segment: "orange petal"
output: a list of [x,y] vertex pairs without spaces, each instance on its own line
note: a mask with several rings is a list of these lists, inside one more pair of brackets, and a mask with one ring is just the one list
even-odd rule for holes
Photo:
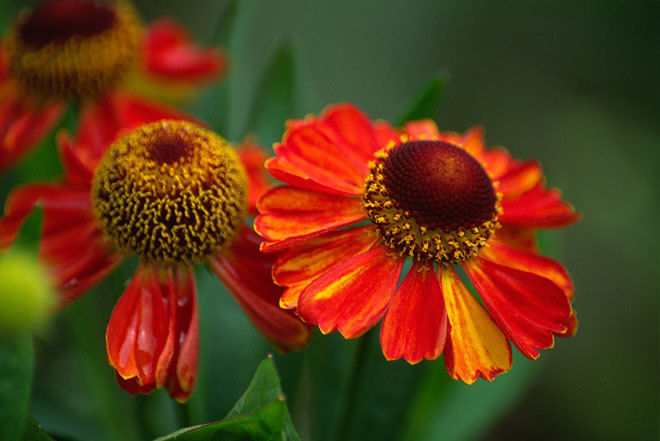
[[434,140],[438,139],[440,133],[436,124],[433,120],[429,119],[422,119],[424,120],[419,120],[407,122],[404,126],[404,131],[411,139],[415,140],[419,139]]
[[515,249],[493,240],[488,247],[482,248],[481,255],[497,263],[524,271],[536,274],[551,280],[561,288],[569,299],[572,300],[574,292],[572,279],[564,267],[558,262],[550,258],[542,256],[538,254]]
[[551,348],[554,344],[553,334],[561,334],[567,332],[571,311],[571,307],[567,298],[558,286],[546,278],[495,263],[478,256],[463,267],[476,288],[494,320],[507,336],[526,357],[534,359],[539,356],[538,349]]
[[363,175],[369,172],[367,165],[368,161],[372,159],[374,152],[382,147],[378,141],[376,132],[372,123],[368,117],[360,110],[352,104],[345,103],[343,104],[335,104],[327,107],[319,119],[320,124],[329,129],[329,134],[331,138],[353,162],[362,172]]
[[513,161],[507,149],[500,147],[485,149],[476,157],[485,169],[493,178],[497,179],[513,165]]
[[305,282],[309,283],[321,274],[343,262],[347,256],[352,256],[363,253],[373,246],[379,239],[374,226],[368,225],[366,226],[331,232],[292,247],[285,250],[277,256],[273,270],[273,277],[276,283],[283,286],[291,286]]
[[510,369],[512,362],[512,356],[511,349],[506,337],[493,321],[483,307],[467,289],[450,266],[439,266],[439,276],[450,325],[449,337],[444,354],[446,367],[450,376],[455,379],[459,378],[467,384],[472,384],[479,376],[491,382],[496,375],[506,372]]
[[316,279],[301,293],[298,304],[298,313],[307,323],[318,325],[323,333],[328,333],[337,329],[346,338],[356,338],[375,325],[382,316],[396,288],[404,258],[388,256],[389,248],[382,246],[378,246],[362,254],[353,257],[323,274]]
[[382,120],[378,120],[374,122],[374,127],[376,132],[377,142],[380,149],[385,146],[391,142],[398,142],[401,134],[387,122]]
[[300,349],[308,343],[310,336],[309,329],[292,312],[279,308],[279,299],[284,289],[273,283],[271,273],[274,255],[259,253],[259,244],[262,240],[254,232],[247,227],[243,227],[232,246],[209,260],[210,267],[225,284],[246,314],[259,330],[280,350],[287,351],[294,349]]
[[447,313],[440,288],[432,265],[415,261],[411,269],[394,295],[389,305],[381,326],[380,340],[383,352],[387,360],[392,360],[403,358],[410,363],[417,363],[423,359],[433,360],[440,356],[444,348],[447,334]]
[[481,126],[473,126],[466,131],[462,136],[462,147],[469,153],[473,156],[478,158],[482,153],[485,149],[485,144],[484,137],[485,129]]
[[536,161],[530,160],[518,162],[497,179],[498,184],[497,191],[503,194],[503,198],[511,198],[516,197],[530,190],[538,184],[542,180],[543,176],[542,170],[540,164]]
[[313,238],[322,234],[359,221],[365,218],[360,200],[346,197],[326,195],[299,189],[288,186],[282,186],[271,190],[259,200],[257,206],[261,214],[255,221],[255,230],[269,242],[262,245],[262,251],[271,251]]
[[516,198],[502,200],[502,213],[499,217],[500,222],[525,227],[550,228],[556,228],[569,225],[577,221],[581,218],[581,214],[576,213],[572,205],[561,200],[561,192],[556,189],[545,189],[541,182],[531,190]]
[[274,147],[276,154],[284,158],[304,176],[324,186],[329,187],[346,194],[361,195],[366,171],[356,166],[336,144],[328,136],[323,130],[313,123],[294,127],[285,133],[282,143]]
[[535,253],[538,253],[537,237],[535,228],[527,227],[519,227],[514,225],[506,224],[496,230],[495,239],[494,239],[511,247]]
[[248,206],[250,214],[257,214],[256,204],[258,199],[272,186],[272,182],[264,171],[264,163],[266,159],[266,151],[248,136],[236,149],[239,158],[246,170],[248,181]]
[[327,194],[342,195],[351,195],[344,191],[340,191],[334,188],[328,187],[317,182],[307,175],[284,158],[279,156],[275,156],[268,159],[265,163],[266,170],[276,179],[287,184],[303,189]]

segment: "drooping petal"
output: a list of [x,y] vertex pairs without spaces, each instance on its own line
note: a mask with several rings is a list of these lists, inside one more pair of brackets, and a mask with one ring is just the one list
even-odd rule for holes
[[517,197],[535,187],[538,183],[542,181],[543,173],[540,164],[536,161],[531,160],[529,161],[520,161],[510,168],[497,179],[498,184],[497,191],[503,194],[504,199]]
[[371,121],[362,111],[352,104],[345,103],[343,104],[337,104],[328,106],[319,119],[320,124],[329,129],[327,133],[335,145],[339,146],[342,150],[365,175],[369,172],[367,163],[372,159],[374,152],[383,147],[378,141],[377,134]]
[[376,324],[383,315],[387,306],[395,291],[404,258],[388,256],[389,248],[381,245],[362,253],[331,269],[314,280],[300,295],[298,303],[298,313],[305,322],[319,326],[323,334],[337,330],[346,338],[354,338],[361,335]]
[[209,266],[225,284],[245,313],[270,342],[282,351],[288,351],[294,349],[300,349],[308,343],[310,336],[309,328],[299,320],[292,312],[279,308],[279,299],[284,289],[273,283],[271,273],[275,256],[271,254],[264,254],[259,251],[259,245],[262,239],[247,227],[243,227],[231,247],[218,254],[209,260]]
[[463,266],[476,288],[494,320],[507,336],[526,357],[536,359],[539,355],[538,349],[552,348],[554,342],[553,334],[561,334],[567,332],[572,308],[567,297],[555,283],[541,276],[495,263],[478,256]]
[[[175,303],[174,290],[160,285],[157,269],[146,265],[140,265],[131,281],[113,309],[106,331],[106,345],[108,361],[120,377],[126,380],[134,379],[142,388],[141,392],[148,392],[161,385],[166,376],[163,372],[167,373],[175,351],[173,309]],[[157,385],[157,376],[161,383]]]
[[0,221],[0,246],[6,249],[12,244],[23,223],[32,210],[38,205],[43,208],[43,216],[41,238],[39,246],[39,258],[45,262],[57,285],[61,295],[60,302],[62,307],[91,288],[113,270],[124,256],[114,250],[99,228],[93,215],[88,191],[83,188],[69,188],[63,185],[53,184],[33,184],[19,187],[10,194],[7,200],[6,213]]
[[365,252],[377,242],[379,238],[373,225],[366,226],[331,232],[286,249],[276,257],[273,272],[274,281],[281,286],[292,286],[305,282],[309,283],[321,274],[343,262],[349,256],[354,256]]
[[365,218],[360,200],[346,197],[326,195],[286,186],[282,186],[271,190],[259,200],[257,206],[261,214],[255,219],[255,230],[268,241],[262,245],[262,251],[274,251],[312,238],[322,234],[359,221]]
[[248,137],[236,148],[236,152],[247,173],[248,181],[248,209],[251,214],[257,214],[256,204],[259,198],[272,186],[272,182],[264,171],[264,163],[266,159],[266,154],[263,148],[257,144],[254,140]]
[[184,28],[176,21],[164,18],[153,22],[146,30],[142,45],[143,68],[150,74],[166,79],[197,83],[212,80],[223,74],[228,65],[228,60],[225,54],[216,48],[202,49],[194,43]]
[[572,279],[564,267],[559,262],[547,257],[542,256],[536,253],[515,249],[493,240],[490,244],[481,251],[481,255],[494,262],[507,266],[542,276],[552,281],[560,287],[565,293],[569,300],[572,300],[574,292]]
[[389,305],[381,326],[380,338],[382,349],[386,359],[391,360],[403,358],[410,363],[417,363],[423,359],[433,360],[440,356],[444,348],[447,334],[447,313],[438,281],[432,264],[415,262],[394,295]]
[[550,228],[556,228],[566,226],[575,222],[581,218],[581,214],[576,213],[572,205],[562,200],[560,191],[553,188],[546,190],[541,182],[532,189],[523,194],[519,197],[511,199],[504,199],[502,202],[502,213],[499,217],[500,222],[525,227]]
[[512,362],[512,356],[511,349],[506,337],[492,320],[485,309],[467,289],[450,266],[439,266],[439,276],[450,325],[450,330],[444,354],[446,367],[450,376],[455,379],[459,378],[467,384],[472,384],[479,376],[491,382],[496,375],[506,372],[510,369]]
[[42,105],[32,104],[20,96],[4,97],[0,105],[0,171],[7,169],[18,161],[33,148],[37,146],[39,142],[53,127],[60,118],[64,107],[62,103],[58,102]]
[[361,195],[364,178],[367,172],[354,164],[344,152],[333,141],[326,133],[315,124],[303,124],[286,131],[281,144],[275,145],[274,150],[277,155],[284,158],[304,176],[324,186],[329,187],[348,195]]

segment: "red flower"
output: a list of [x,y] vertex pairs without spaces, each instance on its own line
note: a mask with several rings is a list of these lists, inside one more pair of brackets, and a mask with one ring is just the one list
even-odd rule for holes
[[180,94],[218,77],[226,70],[227,57],[216,49],[198,49],[176,21],[161,19],[153,24],[142,34],[135,11],[127,2],[105,3],[83,0],[50,0],[33,9],[20,14],[14,21],[0,47],[0,171],[14,164],[41,140],[60,118],[67,100],[76,98],[85,106],[95,102],[103,102],[102,96],[127,88],[129,82],[138,85],[142,91],[178,90]]
[[[248,177],[245,170],[254,175],[253,165],[243,166],[227,142],[217,135],[188,121],[160,119],[166,116],[159,107],[144,107],[141,102],[121,100],[85,110],[77,137],[74,142],[65,134],[59,137],[59,150],[66,171],[63,182],[24,185],[13,191],[8,198],[6,214],[0,221],[0,246],[9,247],[27,215],[38,205],[43,207],[43,222],[39,253],[54,277],[60,292],[62,307],[87,291],[109,273],[128,255],[140,256],[139,268],[114,308],[106,333],[108,360],[116,370],[120,386],[132,393],[146,393],[164,385],[173,398],[184,402],[190,395],[196,378],[198,333],[196,292],[191,263],[207,263],[225,284],[248,316],[272,344],[282,351],[301,348],[308,342],[309,330],[293,313],[279,308],[278,301],[283,289],[272,283],[271,269],[275,256],[259,253],[260,238],[243,223],[252,196],[247,191],[261,191],[252,182],[260,182],[263,178]],[[134,126],[148,121],[158,121],[139,126],[108,147],[122,125]]]
[[[553,347],[554,336],[570,336],[576,331],[577,322],[571,304],[573,289],[571,279],[561,264],[536,252],[534,229],[566,226],[580,219],[571,206],[561,200],[558,190],[546,188],[538,162],[514,160],[504,148],[485,149],[482,128],[475,127],[462,134],[439,132],[431,120],[411,122],[399,132],[384,122],[373,123],[353,105],[332,105],[320,116],[290,122],[281,144],[275,146],[276,157],[267,160],[266,167],[273,176],[290,185],[273,188],[260,199],[255,228],[266,240],[261,247],[264,252],[284,250],[276,259],[272,274],[275,282],[287,288],[279,302],[283,307],[295,309],[305,322],[319,326],[323,334],[337,330],[346,338],[357,338],[382,319],[380,341],[386,359],[404,358],[411,363],[439,357],[444,352],[448,374],[471,384],[479,375],[489,380],[511,368],[511,351],[507,338],[528,358],[538,358],[540,349]],[[454,268],[462,266],[487,308],[483,307],[459,278]],[[405,258],[412,257],[412,266],[399,286],[399,282]]]

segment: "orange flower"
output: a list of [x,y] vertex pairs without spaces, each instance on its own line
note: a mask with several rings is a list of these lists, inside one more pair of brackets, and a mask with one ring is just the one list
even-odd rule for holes
[[[282,351],[301,348],[308,342],[309,330],[292,312],[281,309],[278,304],[283,289],[272,283],[271,272],[274,256],[259,253],[260,237],[243,223],[252,197],[249,192],[259,191],[263,176],[255,176],[254,164],[242,165],[237,154],[224,139],[212,132],[188,121],[167,119],[160,107],[150,108],[134,102],[132,107],[115,108],[120,113],[84,112],[78,137],[74,142],[65,134],[59,137],[59,150],[66,171],[63,182],[30,184],[18,188],[9,195],[5,216],[0,221],[0,246],[9,247],[27,215],[38,205],[43,207],[43,222],[39,253],[58,285],[62,307],[87,291],[107,275],[127,256],[135,255],[141,258],[137,270],[112,312],[106,334],[106,343],[109,362],[115,369],[121,387],[132,393],[148,393],[163,385],[174,399],[185,401],[192,393],[197,371],[198,325],[196,292],[191,263],[206,263],[225,284],[247,315],[272,344]],[[110,120],[135,127],[136,122],[156,121],[137,127],[110,145],[120,127],[109,125]]]
[[[305,322],[319,326],[323,334],[338,330],[346,339],[360,336],[382,319],[380,341],[387,360],[404,358],[411,363],[439,357],[444,352],[448,374],[471,384],[479,376],[489,380],[511,368],[511,350],[507,338],[528,358],[538,358],[540,349],[553,347],[554,336],[573,336],[577,323],[571,303],[574,294],[571,279],[561,264],[537,253],[534,233],[536,228],[562,227],[580,218],[555,189],[547,189],[538,162],[514,160],[503,148],[486,149],[483,140],[483,130],[477,126],[462,134],[439,132],[432,120],[410,122],[399,132],[384,122],[372,122],[351,104],[329,106],[320,117],[291,121],[281,143],[275,146],[276,157],[267,160],[266,167],[275,178],[289,184],[272,189],[259,200],[255,228],[266,240],[260,248],[266,252],[285,250],[276,258],[273,273],[275,282],[287,288],[280,300],[281,307],[294,309]],[[454,271],[461,266],[483,300],[484,308]],[[413,265],[399,285],[403,264],[409,256]]]
[[103,101],[102,97],[126,86],[130,76],[138,79],[133,81],[141,84],[141,89],[167,86],[167,90],[196,87],[221,75],[227,64],[226,57],[216,49],[200,50],[192,42],[180,25],[170,20],[160,20],[142,32],[134,8],[126,1],[102,2],[82,0],[51,0],[22,13],[14,20],[0,46],[0,170],[4,170],[15,163],[40,141],[60,118],[68,99],[80,100],[84,106]]

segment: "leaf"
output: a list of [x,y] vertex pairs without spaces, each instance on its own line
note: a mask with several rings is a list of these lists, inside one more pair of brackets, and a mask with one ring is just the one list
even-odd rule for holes
[[403,125],[404,122],[427,118],[431,118],[436,110],[443,94],[448,80],[448,73],[437,73],[426,82],[411,103],[398,119],[395,119],[397,126]]
[[182,429],[169,435],[157,439],[157,441],[168,441],[172,440],[183,441],[209,441],[213,440],[232,441],[259,441],[284,440],[283,427],[287,410],[283,399],[277,399],[262,407],[253,414],[233,418],[214,423]]
[[0,341],[0,439],[4,441],[13,441],[19,439],[27,414],[32,376],[34,355],[33,346],[31,335],[25,335]]
[[30,253],[35,256],[37,256],[38,250],[38,245],[41,233],[41,228],[43,216],[43,210],[41,206],[37,206],[29,215],[24,222],[12,246],[11,250],[17,250]]
[[270,145],[281,137],[285,121],[294,115],[295,97],[295,83],[296,77],[294,56],[290,43],[284,42],[279,45],[271,59],[254,97],[248,118],[247,129],[246,133],[255,133],[263,145]]
[[444,441],[478,439],[484,436],[492,425],[513,406],[528,387],[539,371],[538,364],[525,358],[515,351],[513,366],[509,373],[498,376],[491,382],[480,379],[470,386],[458,380],[453,380],[447,374],[443,363],[436,362],[428,372],[419,388],[418,394],[408,413],[404,440],[429,441],[440,439]]
[[[260,407],[274,400],[284,400],[279,377],[276,371],[274,363],[271,356],[261,362],[250,384],[245,392],[239,399],[227,415],[226,418],[234,417],[247,414],[253,412]],[[284,431],[287,436],[283,439],[300,441],[300,439],[293,426],[288,409],[285,409],[284,422]]]
[[54,441],[43,429],[36,420],[28,416],[26,420],[25,419],[25,424],[21,438],[20,437],[21,441]]

